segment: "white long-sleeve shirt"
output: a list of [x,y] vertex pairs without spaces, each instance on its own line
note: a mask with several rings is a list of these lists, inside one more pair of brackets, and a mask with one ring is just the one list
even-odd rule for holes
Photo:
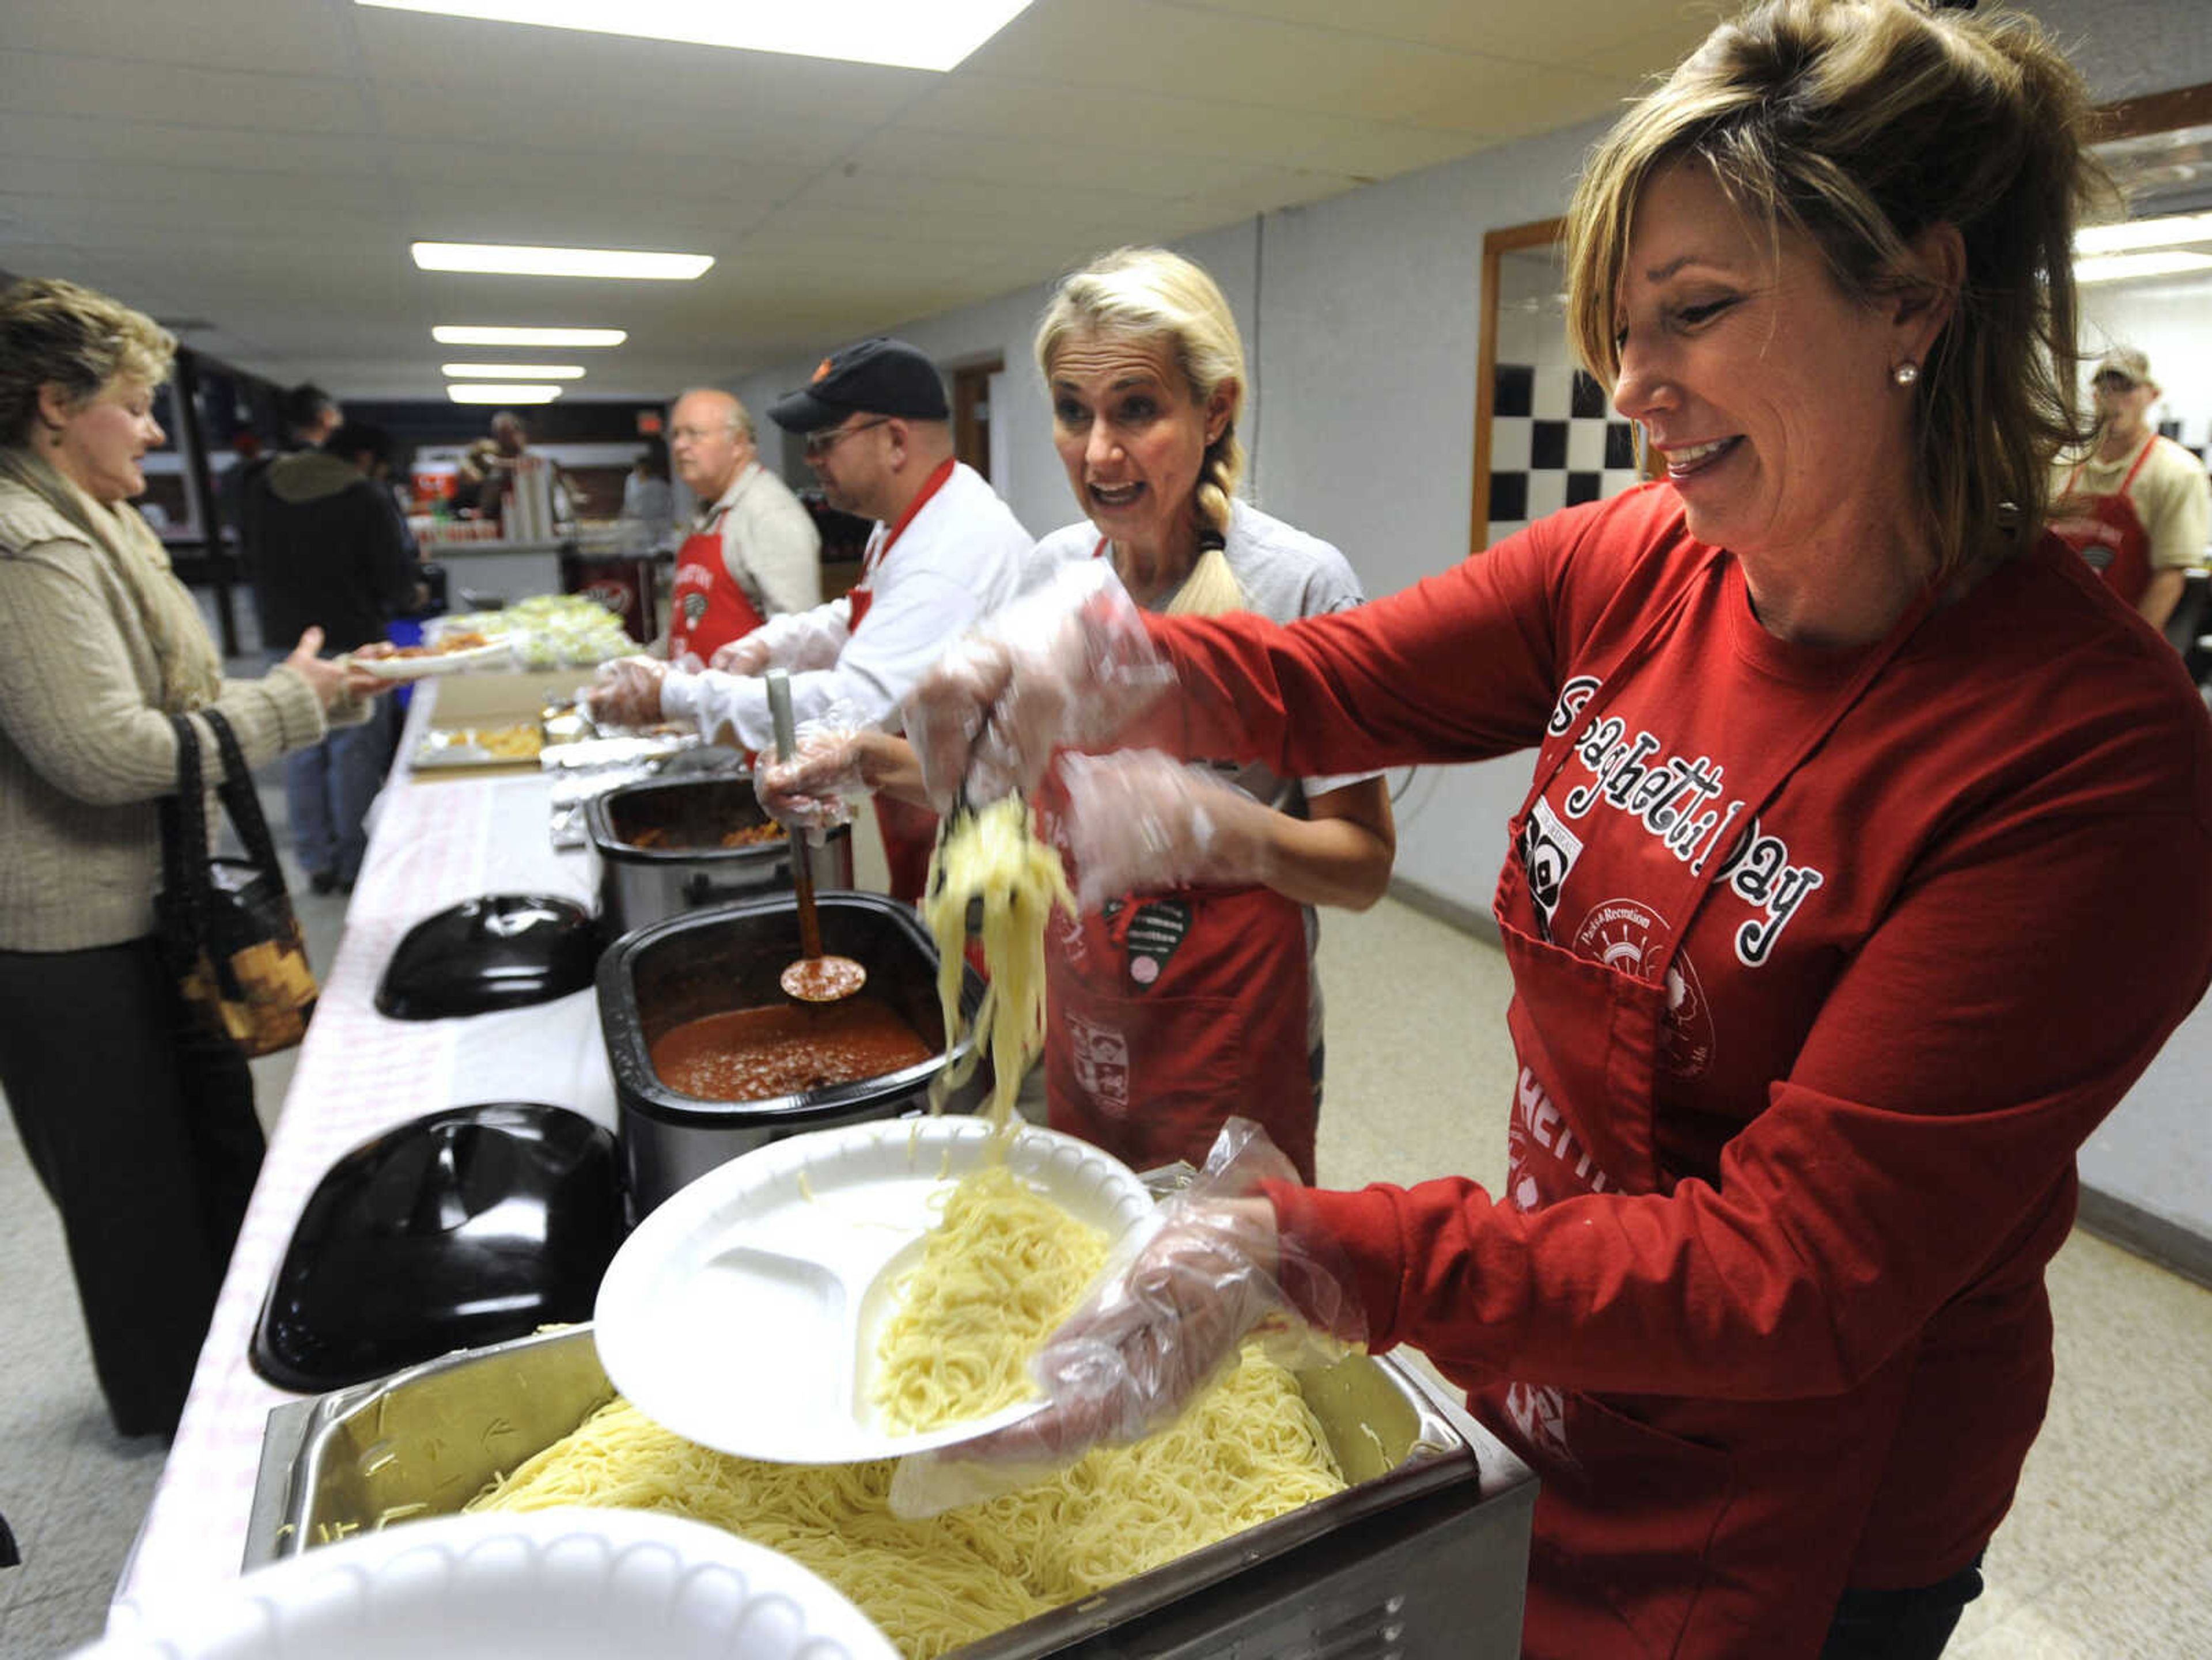
[[[878,523],[870,541],[872,603],[859,629],[852,628],[849,597],[771,619],[758,634],[769,648],[769,665],[789,670],[795,720],[817,719],[840,703],[852,723],[896,730],[900,704],[924,671],[974,623],[1006,604],[1016,593],[1032,540],[986,481],[966,465],[958,465],[877,563],[872,557],[887,534]],[[753,751],[773,751],[774,735],[763,679],[708,671],[695,674],[672,670],[662,684],[664,714],[693,720],[711,739],[732,732],[737,743]]]

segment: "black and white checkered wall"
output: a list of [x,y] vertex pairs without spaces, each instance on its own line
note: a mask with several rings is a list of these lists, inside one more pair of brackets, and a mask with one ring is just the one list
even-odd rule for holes
[[1496,368],[1488,513],[1491,543],[1561,508],[1605,498],[1639,481],[1632,425],[1613,413],[1602,387],[1579,368],[1500,362]]

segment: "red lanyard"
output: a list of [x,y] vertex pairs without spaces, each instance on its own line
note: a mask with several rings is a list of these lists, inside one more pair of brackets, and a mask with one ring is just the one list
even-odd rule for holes
[[858,586],[868,584],[877,567],[913,520],[952,475],[957,458],[948,458],[935,469],[893,524],[890,526],[883,539],[869,550]]

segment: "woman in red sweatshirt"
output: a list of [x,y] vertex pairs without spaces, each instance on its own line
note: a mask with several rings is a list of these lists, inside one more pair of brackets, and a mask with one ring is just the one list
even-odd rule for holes
[[[1413,1343],[1468,1390],[1471,1408],[1541,1475],[1523,1639],[1531,1657],[1932,1657],[1947,1642],[2042,1419],[2052,1366],[2045,1268],[2073,1220],[2076,1152],[2212,977],[2212,727],[2169,648],[2044,529],[2049,453],[2072,432],[2070,242],[2086,102],[2080,80],[2034,27],[1879,0],[1776,0],[1722,27],[1599,147],[1570,215],[1571,325],[1580,355],[1667,464],[1663,481],[1540,522],[1456,568],[1356,611],[1278,627],[1252,617],[1145,618],[1098,599],[1023,640],[973,639],[923,681],[908,719],[933,789],[979,793],[1034,779],[1057,746],[1249,756],[1291,775],[1536,751],[1494,908],[1516,991],[1507,1018],[1520,1063],[1504,1194],[1460,1179],[1328,1194],[1284,1181],[1181,1206],[1131,1271],[1080,1313],[1042,1358],[1052,1404],[978,1453],[1020,1456],[1138,1436],[1172,1414],[1251,1325],[1285,1302],[1375,1349]],[[1175,666],[1181,691],[1164,700],[1113,671],[1146,646]],[[1146,848],[1115,879],[1143,885]]]

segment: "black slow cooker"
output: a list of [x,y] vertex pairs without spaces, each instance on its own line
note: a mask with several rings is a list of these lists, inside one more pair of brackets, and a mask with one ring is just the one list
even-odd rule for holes
[[[611,940],[672,915],[792,889],[790,840],[780,834],[726,846],[725,838],[747,837],[766,831],[772,823],[755,796],[749,775],[743,772],[654,781],[620,787],[592,800],[586,812],[589,843],[597,865],[600,916],[605,936]],[[852,888],[854,866],[849,827],[840,827],[809,852],[810,866],[817,891]]]
[[[937,988],[938,952],[912,907],[882,894],[826,891],[817,895],[823,950],[856,960],[868,971],[866,994],[881,999],[931,1046],[933,1059],[878,1077],[769,1099],[736,1103],[708,1102],[678,1093],[662,1082],[651,1061],[653,1044],[673,1028],[694,1018],[785,1001],[778,976],[801,952],[795,900],[788,891],[659,921],[620,938],[600,958],[597,979],[601,1025],[615,1083],[620,1147],[634,1217],[641,1218],[682,1185],[732,1158],[789,1134],[862,1121],[902,1116],[927,1110],[932,1084],[945,1065],[945,1041]],[[989,1087],[987,1065],[947,1099],[945,1110],[974,1111]],[[980,975],[963,965],[963,1021],[971,1019],[985,990]],[[954,1046],[956,1058],[968,1053],[973,1036]]]

